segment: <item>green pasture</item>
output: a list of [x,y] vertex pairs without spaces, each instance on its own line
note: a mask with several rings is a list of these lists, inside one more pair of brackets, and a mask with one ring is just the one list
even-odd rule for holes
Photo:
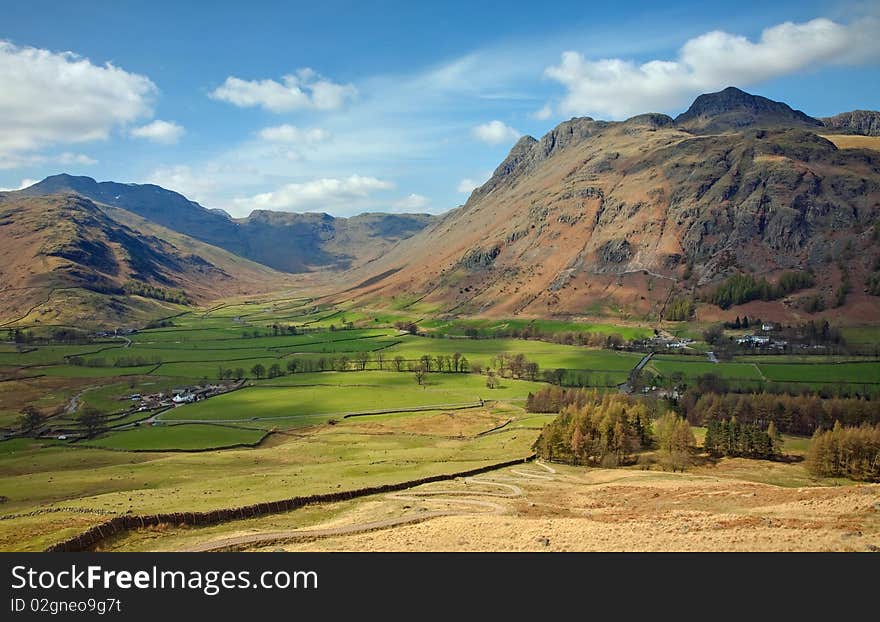
[[246,429],[238,427],[204,424],[178,424],[172,425],[143,426],[108,433],[97,438],[80,442],[84,445],[111,449],[144,451],[155,450],[200,450],[231,447],[238,445],[256,445],[268,434],[265,430]]
[[332,372],[297,374],[269,381],[193,404],[179,407],[160,416],[162,420],[224,421],[247,420],[269,418],[283,418],[282,424],[289,427],[325,422],[329,416],[340,416],[346,413],[467,403],[483,400],[522,398],[544,386],[540,383],[502,378],[500,388],[488,389],[485,385],[485,377],[471,374],[432,373],[427,375],[424,385],[418,385],[410,372],[365,372]]

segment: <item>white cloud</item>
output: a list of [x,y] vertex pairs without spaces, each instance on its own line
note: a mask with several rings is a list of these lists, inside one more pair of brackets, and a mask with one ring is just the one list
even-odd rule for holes
[[457,192],[462,193],[469,194],[476,188],[480,185],[471,178],[463,178],[459,183],[457,187]]
[[494,145],[506,142],[513,142],[521,136],[520,132],[498,120],[494,120],[477,126],[472,129],[472,133],[474,137],[486,143]]
[[210,207],[216,206],[211,201],[216,198],[213,193],[218,186],[216,178],[223,176],[214,166],[206,167],[206,170],[196,173],[188,166],[182,165],[160,168],[152,172],[146,179],[146,183],[151,183],[181,193],[191,200],[197,201]]
[[553,115],[553,111],[552,106],[548,103],[538,110],[532,113],[532,117],[538,120],[545,120],[549,119]]
[[97,164],[98,161],[84,154],[68,152],[64,152],[55,158],[58,163],[68,165],[85,165],[87,166]]
[[350,213],[364,203],[360,200],[368,198],[373,192],[394,189],[394,183],[367,176],[353,175],[345,179],[331,178],[323,178],[301,183],[286,184],[275,191],[258,194],[249,198],[234,199],[234,203],[240,213],[244,210],[263,209],[281,211],[341,211]]
[[413,193],[393,203],[392,206],[393,210],[399,212],[415,212],[422,210],[428,206],[430,202],[428,198],[422,195]]
[[172,121],[156,120],[142,126],[134,128],[129,132],[131,136],[137,138],[143,138],[155,143],[166,144],[176,144],[185,132],[185,129],[180,125]]
[[486,171],[479,175],[476,179],[472,177],[468,177],[463,179],[458,183],[457,188],[458,193],[470,194],[475,189],[484,184],[492,175],[492,171]]
[[0,191],[14,191],[23,189],[38,183],[38,180],[34,179],[26,178],[22,179],[18,187],[12,188],[0,188]]
[[824,18],[818,18],[805,23],[786,22],[764,30],[756,43],[742,36],[719,31],[712,31],[687,41],[680,49],[676,60],[652,60],[641,64],[618,58],[587,60],[582,54],[572,51],[563,52],[560,64],[546,68],[545,74],[567,87],[567,93],[559,107],[560,112],[566,114],[595,114],[620,119],[644,112],[678,110],[697,94],[718,90],[728,85],[745,86],[804,70],[837,64],[855,64],[880,57],[880,21],[869,18],[846,25]]
[[357,95],[357,89],[352,85],[335,83],[321,76],[308,67],[282,77],[281,82],[271,79],[247,81],[234,76],[228,76],[224,83],[210,94],[212,98],[229,103],[239,107],[255,107],[259,106],[276,113],[305,109],[334,110],[341,108]]
[[106,139],[113,129],[151,115],[157,88],[147,77],[128,72],[111,64],[97,65],[71,52],[57,52],[29,47],[22,47],[0,39],[0,113],[0,168],[9,168],[17,162],[26,162],[30,153],[48,145],[81,142]]
[[278,143],[307,144],[319,143],[325,141],[329,138],[329,132],[320,128],[316,128],[302,129],[292,125],[286,124],[264,128],[258,132],[258,136],[264,141]]

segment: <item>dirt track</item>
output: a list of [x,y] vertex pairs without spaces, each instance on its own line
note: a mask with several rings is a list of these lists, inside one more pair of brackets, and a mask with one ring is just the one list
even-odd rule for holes
[[535,550],[540,551],[588,550],[727,551],[880,551],[880,485],[793,488],[694,474],[674,474],[651,471],[558,468],[533,465],[507,468],[487,476],[443,483],[441,488],[427,486],[367,499],[313,528],[241,534],[196,545],[187,550],[270,550],[282,545],[286,550],[375,551]]
[[[522,488],[513,483],[502,482],[482,476],[463,478],[466,490],[440,489],[423,490],[419,488],[385,495],[386,500],[401,502],[418,502],[427,501],[449,505],[450,509],[430,510],[423,508],[419,511],[392,518],[362,522],[342,526],[316,529],[282,531],[245,535],[208,541],[183,550],[190,552],[199,552],[246,548],[284,541],[306,541],[329,537],[362,533],[413,524],[440,517],[479,513],[504,514],[510,511],[510,507],[484,498],[514,499],[523,496]],[[522,477],[536,479],[552,479],[541,473],[513,468],[510,472]],[[555,473],[553,468],[537,463],[548,472]]]

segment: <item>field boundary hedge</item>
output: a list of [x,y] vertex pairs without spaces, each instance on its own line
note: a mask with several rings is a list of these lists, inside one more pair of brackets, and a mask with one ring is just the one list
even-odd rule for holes
[[296,497],[238,507],[202,512],[163,513],[152,515],[120,515],[94,526],[82,533],[45,548],[43,552],[81,552],[89,550],[104,539],[136,529],[164,524],[203,526],[285,512],[313,504],[337,502],[372,495],[399,491],[425,484],[465,477],[470,477],[530,461],[536,456],[532,454],[526,457],[453,473],[435,475],[412,480],[351,490]]

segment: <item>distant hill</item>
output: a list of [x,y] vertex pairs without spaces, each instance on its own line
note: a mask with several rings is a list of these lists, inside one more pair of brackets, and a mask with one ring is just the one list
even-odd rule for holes
[[[137,216],[118,210],[115,219],[91,200],[78,194],[61,193],[44,196],[30,196],[13,193],[0,193],[0,318],[6,321],[25,318],[26,323],[92,325],[103,323],[124,323],[170,313],[164,298],[200,302],[223,296],[255,293],[284,284],[283,274],[150,223],[140,222]],[[132,286],[149,296],[131,296],[126,293]],[[122,223],[128,219],[137,229]]]
[[[641,115],[620,123],[577,118],[562,123],[539,139],[522,137],[484,185],[476,189],[463,207],[450,212],[373,263],[346,276],[356,289],[345,293],[370,303],[417,301],[419,308],[446,314],[481,314],[500,317],[615,316],[624,319],[664,317],[671,302],[696,306],[698,318],[710,319],[746,313],[770,319],[810,319],[821,306],[828,317],[843,316],[863,322],[880,318],[880,298],[865,293],[870,277],[880,282],[880,254],[876,242],[880,212],[880,153],[864,149],[840,149],[816,133],[827,130],[821,122],[778,102],[731,88],[698,97],[686,112],[674,119],[660,114]],[[786,271],[811,271],[816,284],[773,301],[757,301],[726,311],[702,302],[724,280],[739,273],[776,282]],[[843,283],[850,283],[847,295],[837,295]]]
[[880,136],[880,111],[855,110],[854,111],[842,113],[834,116],[821,119],[826,128],[833,131],[834,133],[864,135],[865,136]]
[[431,221],[432,217],[425,214],[366,214],[349,218],[335,218],[326,214],[255,211],[249,218],[233,219],[222,210],[208,209],[176,192],[151,184],[125,184],[113,182],[98,182],[91,178],[62,174],[52,176],[18,192],[23,196],[43,196],[59,193],[75,193],[102,204],[124,209],[165,227],[281,271],[299,273],[320,269],[343,269],[374,259],[392,245],[422,229]]

